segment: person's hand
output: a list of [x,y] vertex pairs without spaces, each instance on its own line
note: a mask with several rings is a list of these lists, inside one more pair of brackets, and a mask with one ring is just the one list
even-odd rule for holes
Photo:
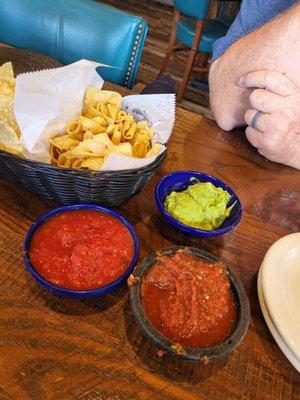
[[[300,169],[300,89],[287,77],[283,74],[276,71],[261,70],[246,74],[239,79],[238,84],[241,88],[245,88],[254,89],[249,97],[251,108],[245,112],[245,121],[248,126],[246,130],[246,136],[250,143],[258,149],[259,153],[270,160]],[[253,119],[258,111],[262,112],[256,121],[254,129],[253,125]]]

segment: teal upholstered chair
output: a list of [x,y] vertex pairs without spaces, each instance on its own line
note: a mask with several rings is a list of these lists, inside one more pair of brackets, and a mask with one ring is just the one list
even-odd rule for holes
[[[166,54],[160,70],[159,75],[164,73],[172,56],[181,63],[185,65],[185,71],[177,95],[178,102],[180,103],[192,70],[203,72],[208,72],[207,62],[212,51],[212,44],[219,38],[225,35],[228,29],[228,25],[217,19],[210,19],[206,20],[206,16],[209,8],[210,0],[174,0],[174,7],[175,7],[172,30]],[[190,50],[189,55],[187,59],[182,56],[182,52],[188,49]],[[199,67],[194,64],[198,53],[200,63]],[[174,48],[176,41],[181,43],[181,46]]]
[[129,88],[133,86],[139,63],[147,30],[147,25],[144,20],[138,17],[92,0],[0,0],[0,42],[46,54],[55,58],[64,64],[68,64],[83,58],[111,65],[118,68],[101,68],[101,74],[104,79]]

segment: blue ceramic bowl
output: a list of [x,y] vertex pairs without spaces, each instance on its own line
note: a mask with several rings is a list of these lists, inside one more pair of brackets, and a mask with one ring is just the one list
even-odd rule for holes
[[[118,213],[108,208],[96,205],[82,203],[84,204],[77,204],[59,207],[54,209],[40,217],[33,223],[26,234],[23,246],[24,254],[24,262],[27,269],[36,281],[45,289],[59,296],[65,296],[77,298],[88,298],[102,296],[114,290],[124,282],[133,269],[139,257],[139,241],[134,229],[130,223]],[[134,253],[131,261],[124,273],[114,281],[108,284],[92,290],[74,290],[62,288],[51,283],[42,277],[34,268],[29,258],[29,251],[32,238],[37,229],[47,220],[56,215],[69,211],[79,209],[86,209],[98,211],[108,214],[116,218],[125,225],[131,234],[134,242]]]
[[[175,171],[163,177],[158,183],[155,190],[155,197],[157,206],[160,212],[167,222],[171,224],[175,229],[188,236],[201,237],[210,237],[224,234],[231,230],[240,222],[242,215],[242,206],[240,201],[235,192],[226,184],[218,179],[206,174],[196,171]],[[194,228],[180,222],[170,215],[166,210],[164,206],[164,202],[167,195],[168,195],[173,191],[181,191],[186,190],[189,186],[195,184],[189,180],[193,177],[197,178],[200,182],[210,182],[217,187],[220,187],[228,192],[232,196],[228,204],[229,206],[235,203],[235,204],[229,216],[222,224],[219,228],[211,231]]]

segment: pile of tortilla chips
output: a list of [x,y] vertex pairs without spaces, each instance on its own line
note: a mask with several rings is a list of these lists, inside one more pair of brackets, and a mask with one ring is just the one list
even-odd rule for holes
[[139,122],[135,122],[132,115],[122,110],[121,109],[122,96],[117,92],[101,90],[94,87],[89,87],[86,92],[82,114],[76,121],[72,121],[67,124],[65,135],[50,139],[50,150],[52,163],[59,166],[99,171],[103,163],[109,154],[116,153],[130,157],[141,158],[153,156],[159,153],[161,145],[157,143],[152,146],[151,140],[153,136],[153,132],[146,121]]
[[[50,146],[51,162],[56,165],[64,167],[95,170],[99,171],[106,158],[112,153],[117,153],[128,157],[143,158],[153,156],[159,153],[161,145],[157,143],[152,145],[153,132],[146,121],[135,122],[133,116],[121,109],[122,96],[116,92],[101,90],[94,87],[89,87],[86,92],[82,114],[76,121],[72,121],[67,124],[64,135],[50,139]],[[14,115],[13,109],[15,92],[15,82],[14,73],[11,62],[7,62],[0,67],[0,149],[23,157],[23,151],[20,141],[21,133]]]
[[20,136],[20,131],[17,123],[14,116],[13,109],[14,98],[15,88],[15,81],[14,74],[11,62],[7,62],[0,67],[0,149],[8,152],[22,156],[23,154],[22,147],[19,140]]

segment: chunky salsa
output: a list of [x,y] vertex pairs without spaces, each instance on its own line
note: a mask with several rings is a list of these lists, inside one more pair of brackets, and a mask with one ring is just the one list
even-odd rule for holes
[[84,209],[69,211],[57,215],[44,222],[33,235],[29,251],[29,258],[34,268],[43,278],[56,285],[67,289],[86,290],[97,288],[114,281],[125,271],[132,259],[134,250],[134,243],[131,233],[124,224],[114,217],[103,212]]
[[235,326],[237,315],[237,309],[224,266],[220,263],[210,263],[199,259],[181,250],[172,255],[160,256],[142,281],[141,290],[141,298],[145,313],[156,329],[169,339],[186,347],[205,347],[214,345],[222,342],[229,336]]

